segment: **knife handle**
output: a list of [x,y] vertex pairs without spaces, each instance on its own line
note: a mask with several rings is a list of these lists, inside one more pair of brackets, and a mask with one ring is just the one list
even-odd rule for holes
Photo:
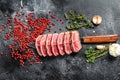
[[112,35],[107,35],[93,36],[89,36],[83,37],[83,42],[86,43],[103,43],[116,42],[118,39],[118,35],[116,34]]

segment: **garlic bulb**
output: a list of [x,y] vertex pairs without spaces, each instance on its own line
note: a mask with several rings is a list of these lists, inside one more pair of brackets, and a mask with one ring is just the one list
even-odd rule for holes
[[98,15],[94,15],[96,16],[93,16],[92,22],[97,25],[101,23],[102,21],[102,17]]
[[109,46],[109,54],[114,57],[120,56],[120,45],[118,44],[112,44],[110,45]]
[[104,50],[106,48],[105,45],[97,45],[96,48],[100,50]]

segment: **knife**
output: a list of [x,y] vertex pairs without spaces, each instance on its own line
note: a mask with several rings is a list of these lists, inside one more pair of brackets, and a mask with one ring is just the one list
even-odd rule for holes
[[[91,36],[87,36],[80,38],[82,44],[83,43],[109,43],[116,42],[118,39],[118,35],[116,34],[112,34],[114,35],[105,35]],[[34,44],[30,45],[32,44],[29,44],[29,47],[34,48],[35,48],[35,45]]]
[[81,43],[107,43],[116,42],[118,39],[118,34],[115,34],[111,35],[105,35],[91,36],[86,36],[81,38]]

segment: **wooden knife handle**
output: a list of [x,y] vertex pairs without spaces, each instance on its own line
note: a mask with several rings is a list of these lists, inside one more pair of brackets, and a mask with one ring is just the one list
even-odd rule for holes
[[93,36],[89,36],[83,37],[83,42],[86,43],[103,43],[116,42],[118,39],[118,35],[116,34],[112,35],[107,35]]

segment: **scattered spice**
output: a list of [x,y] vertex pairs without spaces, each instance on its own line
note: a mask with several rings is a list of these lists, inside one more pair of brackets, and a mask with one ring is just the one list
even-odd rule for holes
[[55,15],[51,15],[52,20],[53,19],[57,19],[57,18]]
[[53,32],[56,33],[56,31]]
[[[63,18],[58,19],[56,15],[51,11],[49,11],[49,14],[45,14],[46,18],[45,17],[43,18],[37,18],[34,14],[34,13],[25,14],[24,12],[16,12],[15,16],[13,17],[15,18],[8,18],[7,24],[2,24],[3,27],[6,27],[10,29],[10,31],[6,33],[5,34],[5,40],[13,39],[14,41],[13,43],[9,45],[10,50],[11,50],[10,54],[14,60],[18,61],[22,67],[23,66],[25,65],[25,61],[26,61],[30,64],[35,64],[40,63],[40,57],[35,54],[33,49],[29,46],[33,44],[35,44],[35,40],[37,36],[43,34],[45,30],[49,30],[47,31],[51,32],[51,28],[52,26],[56,26],[56,23],[53,21],[55,20],[59,23],[64,24],[63,20],[61,19]],[[22,17],[24,16],[26,20],[24,20],[25,21],[27,21],[27,23],[23,22],[23,21],[21,18]],[[51,17],[51,20],[47,19],[47,18]],[[4,29],[0,29],[0,32],[4,31],[2,30]],[[58,31],[54,30],[54,34],[55,33]],[[59,28],[60,31],[63,29]],[[6,14],[3,16],[7,16]],[[51,23],[52,18],[53,20]],[[24,6],[20,7],[23,8],[23,7]],[[52,24],[51,25],[51,26],[48,25]],[[60,23],[59,21],[60,19]]]
[[53,22],[52,21],[52,26],[56,26],[57,25]]
[[61,23],[64,24],[64,22]]
[[[50,20],[45,18],[36,18],[34,14],[32,13],[31,13],[26,16],[26,20],[28,21],[28,24],[24,23],[19,17],[22,15],[20,13],[16,13],[15,18],[14,16],[14,21],[13,19],[14,23],[13,30],[10,31],[5,34],[5,39],[8,40],[11,38],[15,39],[14,40],[14,43],[10,45],[9,46],[10,50],[11,48],[11,55],[15,61],[16,60],[19,61],[20,65],[23,66],[25,65],[25,61],[27,61],[31,64],[41,63],[40,62],[39,56],[35,55],[33,49],[32,50],[29,46],[29,44],[34,44],[35,40],[35,39],[38,35],[43,34],[43,33],[47,27],[50,23]],[[34,61],[29,60],[31,59],[34,58]],[[10,18],[9,22],[13,21],[11,19]]]
[[62,18],[60,18],[60,21],[62,21]]
[[0,55],[3,55],[3,52],[0,52]]
[[60,31],[63,29],[59,28]]
[[48,14],[46,14],[46,17],[48,17]]
[[53,13],[51,12],[53,11],[49,11],[49,14]]

